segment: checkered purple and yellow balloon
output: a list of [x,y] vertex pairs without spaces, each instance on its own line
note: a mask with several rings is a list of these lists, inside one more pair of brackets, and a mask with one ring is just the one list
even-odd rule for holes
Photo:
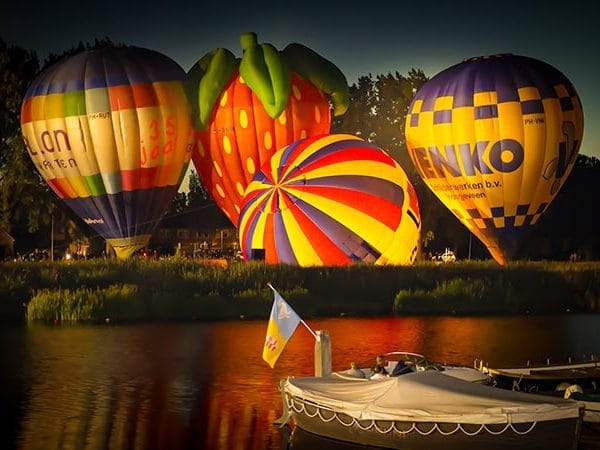
[[470,59],[442,71],[422,86],[413,100],[406,118],[405,131],[408,150],[418,172],[428,186],[468,229],[484,243],[495,260],[501,264],[515,256],[520,244],[559,191],[573,167],[583,137],[583,112],[580,100],[571,82],[559,71],[545,62],[523,56],[505,54]]

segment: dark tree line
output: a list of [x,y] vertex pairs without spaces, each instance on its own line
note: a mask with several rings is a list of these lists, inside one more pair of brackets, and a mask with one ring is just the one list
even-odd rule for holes
[[[9,45],[0,38],[0,227],[16,237],[18,251],[24,252],[35,247],[49,247],[51,219],[72,239],[84,233],[97,241],[97,236],[56,197],[38,173],[25,149],[20,130],[20,108],[27,87],[40,70],[66,56],[85,50],[115,45],[107,38],[92,43],[81,43],[60,55],[49,55],[42,63],[33,51]],[[487,251],[431,192],[417,174],[407,152],[404,137],[404,124],[409,105],[415,93],[428,79],[421,70],[412,69],[407,75],[396,73],[362,76],[350,87],[351,103],[346,114],[334,120],[331,132],[355,134],[388,151],[406,171],[419,196],[423,227],[422,244],[425,252],[441,252],[448,246],[460,257],[489,258]],[[597,158],[579,155],[572,173],[554,201],[536,226],[535,232],[522,248],[519,257],[533,259],[566,259],[574,252],[584,259],[600,259],[600,244],[595,221],[599,194],[600,162]],[[164,220],[171,225],[183,225],[204,220],[199,212],[215,207],[196,175],[190,177],[190,191],[176,196]]]
[[539,259],[568,259],[573,252],[580,258],[586,260],[600,260],[600,234],[598,230],[600,187],[600,159],[579,154],[577,158],[574,168],[557,196],[537,224],[537,228],[523,247],[520,256],[524,258]]
[[93,44],[81,43],[59,55],[51,54],[41,62],[35,52],[8,44],[0,38],[0,228],[9,232],[16,240],[15,248],[21,253],[25,253],[35,248],[49,248],[52,223],[58,235],[63,235],[68,239],[75,239],[93,233],[50,189],[35,167],[25,147],[20,128],[20,108],[28,87],[38,73],[46,67],[62,58],[86,50],[113,45],[109,39],[96,40]]
[[20,129],[20,108],[27,87],[39,70],[39,62],[35,52],[8,45],[0,39],[0,226],[18,238],[38,231],[41,227],[49,225],[51,216],[57,208],[57,203],[34,166],[25,148]]

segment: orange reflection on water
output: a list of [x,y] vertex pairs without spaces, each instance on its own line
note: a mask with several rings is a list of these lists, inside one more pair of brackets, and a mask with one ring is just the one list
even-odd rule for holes
[[264,433],[272,427],[272,423],[280,414],[280,396],[277,390],[278,379],[262,359],[262,351],[266,330],[266,323],[252,322],[243,322],[232,327],[230,323],[214,324],[215,343],[210,360],[214,362],[212,368],[214,376],[207,408],[210,411],[206,428],[205,448],[257,450],[280,447],[280,436],[276,433]]
[[29,342],[31,357],[29,371],[33,377],[28,396],[23,403],[24,414],[18,448],[29,449],[63,448],[68,449],[188,449],[263,449],[280,447],[280,436],[270,425],[280,414],[278,380],[271,369],[263,362],[260,355],[266,328],[265,323],[161,325],[113,328],[40,328],[31,330]]
[[[19,335],[16,345],[24,356],[17,379],[21,386],[2,386],[22,393],[19,410],[6,413],[20,416],[15,447],[21,449],[208,449],[275,450],[285,448],[281,435],[272,423],[281,413],[280,380],[287,377],[313,375],[314,338],[300,325],[272,370],[261,358],[267,325],[266,321],[90,327],[30,327]],[[441,362],[471,365],[476,356],[507,364],[521,363],[537,355],[560,357],[574,351],[597,347],[600,333],[595,317],[526,317],[482,318],[440,317],[346,318],[307,321],[314,330],[326,330],[330,334],[334,371],[348,368],[351,361],[364,362],[378,354],[396,350],[420,353]]]

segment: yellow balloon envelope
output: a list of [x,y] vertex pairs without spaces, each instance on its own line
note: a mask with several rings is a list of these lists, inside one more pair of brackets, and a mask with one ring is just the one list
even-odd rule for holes
[[57,195],[114,248],[118,256],[124,258],[146,245],[152,232],[176,193],[191,157],[193,138],[190,110],[183,88],[185,73],[178,64],[166,56],[154,51],[135,47],[117,47],[79,53],[56,63],[40,74],[29,87],[21,109],[21,124],[23,136],[30,155],[40,173]]
[[405,129],[408,150],[418,172],[428,186],[468,229],[484,243],[495,260],[501,264],[513,257],[522,241],[554,198],[572,169],[583,136],[583,112],[580,100],[573,86],[561,72],[544,62],[528,57],[513,55],[497,55],[470,59],[444,70],[423,85],[414,98],[407,115]]
[[416,193],[402,168],[383,150],[355,136],[340,134],[332,134],[301,139],[278,151],[261,167],[246,190],[239,219],[239,232],[242,252],[246,260],[257,259],[258,253],[267,263],[281,263],[302,266],[322,266],[343,265],[360,262],[381,265],[396,265],[411,264],[415,259],[420,232],[420,213]]

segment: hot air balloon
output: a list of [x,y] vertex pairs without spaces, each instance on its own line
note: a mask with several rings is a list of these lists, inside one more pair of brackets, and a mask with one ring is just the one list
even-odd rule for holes
[[21,110],[21,124],[24,141],[31,157],[40,173],[57,195],[114,248],[118,257],[124,258],[146,245],[152,232],[176,193],[191,158],[193,138],[190,109],[184,90],[185,71],[171,59],[155,51],[134,47],[116,47],[83,52],[61,60],[42,72],[28,88]]
[[330,132],[330,100],[334,115],[342,115],[348,107],[349,91],[345,77],[337,67],[310,49],[300,44],[290,44],[281,52],[269,44],[258,44],[256,33],[247,33],[240,36],[243,55],[239,61],[229,50],[219,48],[205,55],[188,72],[187,92],[192,106],[197,134],[193,160],[201,181],[225,215],[236,225],[239,217],[240,203],[246,188],[255,173],[276,151],[300,138]]
[[528,57],[508,54],[470,59],[442,71],[422,86],[411,103],[405,126],[406,141],[410,156],[418,172],[428,186],[467,228],[484,243],[495,260],[502,265],[514,257],[522,242],[556,195],[572,169],[583,136],[583,114],[581,102],[572,84],[561,72],[544,62]]
[[402,168],[383,150],[353,135],[333,134],[301,139],[279,151],[258,171],[247,189],[242,202],[239,224],[239,234],[242,254],[246,260],[263,259],[269,263],[282,263],[302,266],[343,265],[352,263],[395,264],[411,264],[415,259],[420,231],[420,214],[416,193]]

